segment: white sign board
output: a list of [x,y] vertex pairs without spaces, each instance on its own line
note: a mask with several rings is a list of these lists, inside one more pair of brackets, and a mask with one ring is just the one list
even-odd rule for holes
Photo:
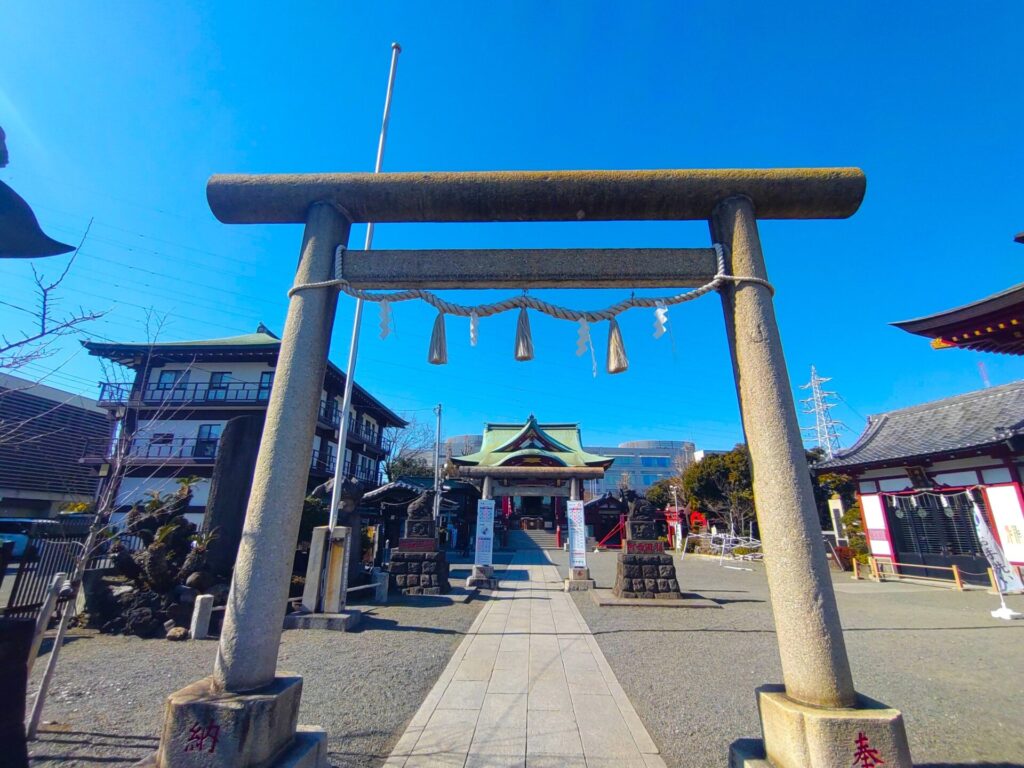
[[991,567],[1001,593],[1019,593],[1024,591],[1024,584],[1016,570],[1010,565],[995,539],[977,503],[972,503],[973,519],[980,546]]
[[569,536],[570,568],[586,568],[586,534],[584,512],[584,502],[579,500],[569,500],[567,506],[568,530]]
[[494,508],[495,504],[494,500],[478,500],[477,513],[475,554],[474,565],[493,565]]

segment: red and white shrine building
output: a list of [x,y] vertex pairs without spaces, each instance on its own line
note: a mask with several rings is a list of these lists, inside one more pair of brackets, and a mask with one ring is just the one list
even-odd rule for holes
[[1024,380],[869,417],[866,430],[851,448],[838,452],[833,459],[815,465],[814,472],[841,472],[855,479],[870,553],[876,558],[898,564],[939,567],[907,569],[907,575],[953,578],[949,566],[956,564],[966,582],[988,584],[987,565],[972,520],[972,505],[976,502],[1010,563],[1019,568],[1024,565],[1024,495],[1020,484],[1024,462]]

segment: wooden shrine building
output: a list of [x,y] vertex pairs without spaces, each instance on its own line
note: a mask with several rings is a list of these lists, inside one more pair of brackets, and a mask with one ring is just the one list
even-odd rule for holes
[[451,457],[448,469],[449,478],[480,481],[484,498],[501,499],[495,505],[511,527],[538,528],[553,530],[556,524],[564,524],[567,499],[582,499],[583,480],[601,479],[614,458],[587,453],[582,446],[579,424],[569,423],[539,424],[532,413],[525,424],[486,423],[480,450],[469,454]]
[[[957,565],[966,581],[988,584],[987,563],[972,522],[972,504],[976,502],[1011,564],[1024,566],[1024,495],[1020,481],[1024,467],[1024,380],[872,416],[855,445],[812,467],[814,472],[841,472],[856,480],[868,547],[875,558],[912,566],[907,574],[952,579],[949,566]],[[938,566],[921,571],[921,566]]]

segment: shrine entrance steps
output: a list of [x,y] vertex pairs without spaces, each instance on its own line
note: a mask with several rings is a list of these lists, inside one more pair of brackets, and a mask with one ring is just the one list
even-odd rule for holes
[[542,530],[513,530],[508,531],[508,548],[520,551],[552,549],[559,549],[554,532]]
[[483,608],[447,666],[406,729],[385,765],[391,768],[665,768],[664,762],[570,596],[563,591],[563,580],[541,549],[517,551],[500,588]]

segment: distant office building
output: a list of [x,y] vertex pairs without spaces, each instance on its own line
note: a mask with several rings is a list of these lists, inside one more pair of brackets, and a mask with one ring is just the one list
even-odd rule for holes
[[688,466],[695,461],[695,446],[691,441],[635,440],[621,443],[617,446],[588,446],[586,450],[593,453],[614,458],[614,462],[602,480],[590,482],[587,489],[592,497],[600,496],[609,491],[615,493],[628,482],[629,487],[642,494],[660,480],[677,476]]
[[52,517],[68,504],[94,501],[98,478],[90,469],[78,463],[84,446],[92,441],[102,442],[108,438],[110,428],[107,413],[92,400],[48,386],[6,374],[0,374],[0,517]]
[[694,462],[698,462],[709,456],[716,455],[724,455],[730,452],[726,450],[708,449],[701,449],[694,452]]

